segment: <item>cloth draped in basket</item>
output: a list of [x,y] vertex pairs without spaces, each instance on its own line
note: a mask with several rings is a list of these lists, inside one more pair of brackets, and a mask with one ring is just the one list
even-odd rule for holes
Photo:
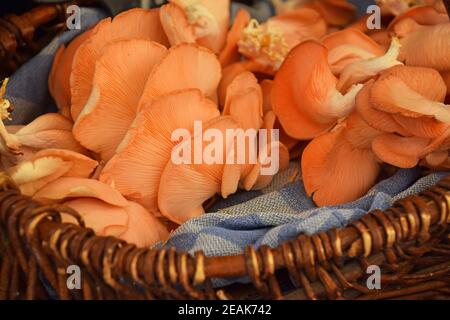
[[[400,170],[392,177],[379,183],[364,197],[352,203],[337,207],[317,208],[307,196],[301,181],[298,163],[292,163],[289,170],[279,174],[268,188],[258,192],[242,192],[217,203],[208,214],[187,222],[174,232],[166,245],[174,246],[178,249],[192,252],[203,250],[206,255],[228,255],[242,253],[246,245],[264,245],[275,246],[302,233],[313,233],[347,225],[351,221],[357,219],[373,209],[386,209],[396,200],[421,191],[433,185],[449,173],[441,172],[422,177],[419,169]],[[41,53],[19,69],[12,77],[6,95],[16,107],[13,116],[15,124],[26,124],[40,114],[56,110],[47,90],[47,79],[54,54],[60,44],[68,42],[81,31],[67,31],[49,44]],[[87,28],[106,15],[100,10],[82,8],[82,27]]]

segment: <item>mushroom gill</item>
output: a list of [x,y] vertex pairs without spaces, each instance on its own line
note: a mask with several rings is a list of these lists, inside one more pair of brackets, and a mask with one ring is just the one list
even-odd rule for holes
[[138,202],[152,212],[158,212],[158,205],[157,198],[161,175],[167,163],[171,162],[172,150],[179,142],[179,137],[173,135],[176,129],[181,130],[193,131],[195,121],[206,121],[218,117],[220,114],[216,106],[212,101],[205,99],[199,90],[193,89],[187,89],[155,98],[142,108],[118,149],[116,154],[107,164],[100,174],[100,180],[113,186],[129,199]]
[[86,104],[79,114],[74,126],[73,131],[75,138],[86,148],[100,154],[102,160],[108,161],[115,153],[117,147],[125,135],[136,115],[139,103],[149,76],[154,68],[167,54],[166,48],[156,42],[135,39],[116,41],[104,47],[102,54],[96,64],[94,76],[92,81],[93,89]]
[[146,10],[146,9],[135,8],[122,13],[118,15],[113,19],[109,18],[104,19],[95,26],[90,35],[77,51],[74,57],[70,82],[71,88],[71,111],[72,119],[76,121],[80,112],[81,112],[87,103],[93,89],[93,81],[95,69],[95,64],[100,57],[103,49],[107,45],[117,40],[136,39],[143,39],[160,43],[163,45],[168,45],[168,41],[160,23],[159,14],[159,9]]

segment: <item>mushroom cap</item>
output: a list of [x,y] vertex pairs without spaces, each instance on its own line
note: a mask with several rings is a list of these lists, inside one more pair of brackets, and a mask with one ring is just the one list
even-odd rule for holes
[[446,132],[450,125],[441,122],[435,119],[426,117],[417,118],[413,118],[404,116],[397,114],[393,114],[392,116],[399,125],[409,132],[409,134],[403,136],[413,136],[425,138],[436,138],[442,135]]
[[[135,245],[139,247],[148,247],[160,241],[165,241],[168,237],[168,231],[162,223],[141,206],[132,202],[128,202],[127,206],[123,207],[112,206],[98,199],[84,198],[81,198],[64,203],[65,205],[77,211],[83,218],[87,227],[93,229],[99,236],[114,236]],[[68,222],[73,220],[66,216],[64,220]]]
[[315,10],[303,7],[290,11],[276,15],[268,19],[267,23],[269,28],[274,27],[280,28],[283,31],[284,37],[289,49],[291,49],[301,42],[307,40],[318,40],[326,34],[327,30],[327,25],[319,13]]
[[343,131],[342,137],[352,146],[359,149],[370,149],[372,144],[373,139],[383,133],[381,130],[378,130],[369,125],[359,114],[355,112],[345,119],[345,128]]
[[[226,41],[227,33],[229,27],[230,15],[230,0],[217,0],[213,1],[205,0],[170,0],[171,3],[183,9],[184,13],[184,19],[188,21],[189,25],[193,26],[193,32],[198,44],[203,46],[217,53],[219,53],[224,46]],[[172,20],[176,23],[181,20],[179,14],[176,19]],[[166,25],[165,29],[172,27]],[[184,21],[181,25],[185,25]]]
[[37,192],[41,188],[50,182],[55,180],[62,176],[88,178],[99,163],[81,154],[67,150],[53,149],[46,149],[38,152],[29,160],[20,162],[17,166],[12,167],[8,171],[11,177],[20,188],[23,194],[31,196]]
[[41,131],[52,130],[62,130],[71,131],[73,126],[73,122],[62,115],[57,113],[47,113],[38,117],[31,122],[27,125],[21,128],[16,133],[23,135],[33,134]]
[[158,242],[167,240],[169,236],[169,232],[163,223],[157,219],[154,215],[145,210],[145,208],[138,204],[130,201],[127,209],[129,216],[128,228],[126,232],[120,236],[120,238],[139,247],[147,247],[153,245]]
[[119,40],[124,40],[134,38],[144,39],[161,43],[163,45],[168,45],[168,41],[160,22],[159,15],[159,9],[146,10],[148,9],[135,8],[122,13],[118,15],[112,20],[109,18],[104,19],[96,25],[88,39],[83,43],[77,51],[74,57],[70,82],[71,86],[71,109],[72,119],[76,120],[79,114],[86,104],[91,94],[95,69],[95,65],[101,54],[103,48],[110,43]]
[[[200,38],[197,42],[201,45],[206,47],[217,53],[221,51],[225,45],[227,34],[230,24],[230,0],[218,0],[214,1],[204,0],[200,0],[201,2],[215,18],[217,22],[219,32],[215,34],[211,34],[205,37]],[[187,1],[185,0],[173,0],[176,1]]]
[[235,121],[239,124],[242,129],[253,129],[257,130],[260,129],[263,123],[263,99],[261,87],[260,87],[256,78],[253,73],[246,71],[236,76],[227,88],[226,100],[223,112],[223,115],[231,115]]
[[45,157],[53,157],[62,159],[64,161],[68,161],[72,163],[72,167],[64,176],[71,177],[75,177],[86,178],[90,176],[98,165],[98,162],[82,154],[74,152],[69,150],[57,149],[44,149],[46,150],[41,150],[35,154],[34,159]]
[[48,81],[49,90],[56,103],[61,114],[70,119],[71,119],[71,111],[70,113],[71,101],[70,76],[72,71],[72,66],[74,57],[78,49],[91,35],[92,29],[89,29],[71,41],[67,48],[63,44],[58,50],[55,55]]
[[331,33],[322,38],[321,43],[330,51],[339,47],[343,45],[349,45],[360,48],[376,56],[380,56],[384,54],[384,50],[372,39],[361,31],[354,28],[346,28],[346,29]]
[[399,114],[407,117],[416,118],[420,118],[424,116],[433,117],[438,120],[445,123],[450,123],[450,111],[443,103],[435,103],[410,88],[405,82],[398,78],[394,77],[390,77],[376,82],[373,86],[372,93],[372,99],[374,107],[379,110],[394,114]]
[[69,162],[57,157],[40,157],[35,159],[24,161],[15,166],[8,169],[8,173],[24,195],[31,196],[48,183],[55,180],[64,175],[71,170],[73,163]]
[[355,61],[345,66],[339,76],[339,80],[336,86],[339,91],[346,92],[352,85],[364,83],[377,75],[384,70],[385,70],[397,65],[401,65],[401,63],[398,59],[401,47],[400,42],[397,38],[392,38],[389,48],[383,56],[377,56],[362,60],[363,59]]
[[74,137],[71,131],[63,130],[44,130],[46,131],[41,131],[31,134],[16,134],[16,136],[21,143],[22,147],[26,147],[31,148],[36,151],[49,148],[54,149],[63,149],[72,151],[83,154],[87,154],[89,152],[84,148],[80,144]]
[[232,27],[228,33],[226,42],[225,46],[219,55],[219,60],[222,66],[225,67],[240,60],[240,54],[238,50],[238,43],[242,35],[243,31],[249,23],[251,19],[251,17],[248,11],[244,9],[239,9],[234,19]]
[[319,206],[337,205],[353,201],[362,196],[373,186],[378,176],[379,168],[376,157],[370,149],[355,148],[344,136],[345,130],[345,125],[337,127],[332,131],[315,138],[304,150],[301,162],[303,181],[307,194],[312,197],[315,203]]
[[371,92],[372,105],[378,110],[394,114],[399,114],[410,118],[433,117],[441,122],[447,123],[450,122],[450,113],[447,109],[444,104],[440,103],[444,99],[446,90],[444,81],[438,72],[432,69],[424,68],[420,68],[402,67],[387,72],[381,75],[379,79],[374,83]]
[[[118,237],[127,231],[129,220],[129,216],[124,207],[114,206],[95,198],[79,198],[74,200],[70,200],[64,203],[64,205],[77,211],[84,220],[86,227],[93,229],[98,236],[113,236]],[[69,223],[75,222],[73,217],[63,214],[63,221]]]
[[371,93],[373,85],[373,81],[365,84],[363,89],[359,93],[356,99],[356,111],[359,116],[368,124],[372,127],[376,129],[384,132],[393,133],[398,133],[404,136],[408,136],[411,135],[408,129],[406,129],[397,122],[392,114],[380,111],[373,107],[371,100]]
[[[417,25],[421,26],[434,25],[449,22],[449,17],[445,12],[441,12],[437,11],[435,7],[431,5],[423,5],[421,6],[415,6],[409,9],[403,13],[395,17],[390,23],[388,27],[388,31],[393,31],[397,34],[398,31],[400,31],[399,27],[405,20],[414,21]],[[398,34],[405,36],[408,33]]]
[[217,89],[221,76],[221,67],[217,57],[212,51],[194,44],[182,44],[169,49],[169,53],[162,60],[154,69],[150,75],[143,92],[140,103],[141,106],[149,101],[153,98],[159,96],[175,91],[186,89],[199,89],[206,97],[216,101],[217,97]]
[[93,198],[101,200],[106,203],[114,206],[123,207],[127,206],[128,202],[117,190],[108,185],[96,180],[83,178],[66,177],[62,177],[48,184],[32,196],[34,199],[43,203],[55,203],[72,198]]
[[[223,174],[226,160],[227,152],[231,146],[232,141],[226,140],[223,144],[222,156],[223,156],[221,163],[207,164],[208,163],[197,164],[193,163],[189,164],[176,164],[170,160],[165,167],[161,177],[158,196],[158,205],[162,214],[174,222],[181,224],[190,219],[198,216],[204,213],[202,205],[205,201],[221,191]],[[203,130],[212,129],[217,129],[225,138],[227,129],[235,130],[239,127],[234,120],[228,116],[223,116],[209,121],[203,125]],[[201,150],[191,147],[191,159],[195,159],[199,156],[203,158],[204,153],[209,144],[208,142],[204,141]],[[185,144],[193,145],[195,140],[202,138],[198,136],[193,136],[191,141],[184,141],[179,145],[180,149]]]
[[200,91],[196,89],[186,89],[156,98],[142,108],[118,149],[117,153],[107,164],[101,173],[100,180],[113,186],[125,196],[141,204],[152,212],[158,211],[157,200],[160,178],[166,164],[170,162],[173,149],[179,142],[171,140],[173,132],[178,129],[186,129],[192,132],[194,127],[194,121],[207,121],[221,115],[213,102],[204,98]]
[[182,8],[175,4],[171,3],[167,3],[160,8],[160,18],[162,26],[168,38],[169,42],[171,46],[178,45],[184,43],[196,43],[196,39],[195,30],[194,26],[190,24]]
[[343,30],[331,33],[324,37],[321,42],[329,50],[328,59],[334,74],[337,75],[342,71],[344,67],[353,62],[360,60],[372,58],[378,56],[382,56],[384,52],[383,48],[378,43],[362,32],[356,29],[348,28]]
[[407,84],[410,88],[431,100],[435,101],[444,102],[446,91],[446,87],[441,75],[435,70],[431,68],[400,65],[387,69],[380,73],[379,80],[393,76],[399,78]]
[[75,138],[85,147],[100,154],[103,160],[108,160],[114,155],[116,150],[136,116],[139,102],[148,78],[154,68],[167,54],[167,48],[155,42],[141,39],[115,41],[105,46],[101,56],[96,65],[93,81],[93,89],[88,101],[80,113],[75,123],[73,131]]
[[401,48],[399,59],[409,66],[414,66],[427,67],[442,71],[450,70],[450,23],[444,23],[442,24],[422,27],[416,31],[409,34],[403,38],[401,40],[402,47]]
[[337,81],[336,77],[331,73],[327,59],[328,51],[325,46],[313,41],[305,41],[293,49],[287,57],[275,77],[272,90],[272,107],[279,120],[287,134],[295,138],[302,140],[310,139],[333,126],[336,118],[322,114],[319,110],[324,109],[323,105],[328,99],[331,91],[335,88]]
[[430,139],[415,137],[404,137],[393,134],[384,134],[375,138],[372,143],[372,149],[377,156],[382,161],[400,168],[413,168],[418,164],[423,152],[428,146],[430,142]]
[[[74,138],[71,130],[73,125],[72,121],[60,114],[56,113],[47,113],[37,118],[27,125],[16,129],[14,133],[21,145],[21,151],[26,157],[16,157],[19,159],[26,159],[29,155],[34,153],[39,150],[48,148],[53,149],[65,149],[84,154],[88,152]],[[8,130],[11,134],[11,129],[8,125]]]

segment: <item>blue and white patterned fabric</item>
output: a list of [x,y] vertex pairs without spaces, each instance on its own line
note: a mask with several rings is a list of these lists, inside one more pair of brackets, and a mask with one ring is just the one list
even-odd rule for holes
[[[396,200],[421,191],[435,184],[448,173],[436,173],[422,178],[420,169],[400,170],[392,177],[379,183],[364,197],[354,202],[339,207],[317,208],[306,194],[301,179],[299,163],[291,163],[290,169],[276,176],[269,188],[256,192],[241,192],[226,200],[220,201],[207,214],[187,222],[174,232],[166,244],[192,253],[202,249],[206,255],[228,255],[242,253],[247,245],[259,246],[265,244],[273,247],[302,233],[311,234],[337,227],[341,227],[375,209],[386,209]],[[40,114],[55,110],[47,89],[47,79],[54,54],[59,45],[67,42],[77,35],[80,31],[68,31],[58,37],[37,56],[19,69],[12,78],[6,95],[16,107],[13,115],[15,123],[25,124]],[[104,12],[91,9],[82,9],[82,28],[87,28],[105,16]],[[225,284],[216,281],[216,285]],[[155,246],[161,247],[162,243]]]
[[394,201],[419,192],[435,184],[449,173],[441,172],[422,177],[419,169],[399,170],[394,176],[382,181],[370,190],[366,196],[354,202],[339,206],[318,208],[306,194],[300,176],[293,182],[288,182],[294,171],[298,171],[299,163],[291,163],[291,168],[287,171],[279,174],[271,186],[259,192],[243,192],[235,195],[226,200],[221,201],[212,208],[211,212],[189,221],[176,230],[172,235],[166,246],[172,246],[192,253],[198,250],[203,250],[206,255],[225,255],[242,253],[243,249],[250,244],[256,247],[267,245],[274,247],[285,241],[290,240],[302,233],[312,234],[338,227],[344,227],[350,222],[360,218],[365,214],[376,209],[384,210],[390,207]]

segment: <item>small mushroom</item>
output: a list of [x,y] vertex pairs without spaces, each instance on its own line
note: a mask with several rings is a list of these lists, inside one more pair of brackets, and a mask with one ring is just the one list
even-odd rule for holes
[[401,39],[401,49],[399,59],[409,66],[414,66],[427,67],[435,69],[438,71],[446,71],[450,70],[450,23],[444,23],[431,26],[425,26],[409,34]]
[[182,8],[177,5],[172,3],[168,3],[160,8],[160,19],[165,32],[168,38],[169,42],[172,46],[184,43],[196,43],[196,39],[195,30],[194,26],[190,24]]
[[[345,120],[331,131],[315,138],[304,150],[301,162],[303,182],[308,195],[312,197],[317,206],[321,206],[338,205],[352,201],[364,195],[375,183],[379,173],[379,165],[376,156],[370,148],[365,148],[368,142],[378,133],[372,130],[368,125],[355,131],[352,130],[353,124]],[[356,121],[359,126],[364,125],[364,122]],[[366,132],[361,136],[361,132]]]
[[161,22],[172,46],[184,43],[197,43],[217,53],[221,51],[225,44],[230,20],[229,12],[230,0],[217,0],[213,1],[205,0],[170,0],[170,3],[162,7],[161,12]]
[[[408,69],[411,78],[409,80],[404,75],[402,79],[399,75],[387,75],[381,78],[374,83],[371,92],[372,103],[375,109],[393,114],[397,114],[412,118],[417,118],[426,117],[433,118],[441,122],[450,124],[450,111],[448,106],[436,99],[430,99],[430,95],[437,91],[438,95],[442,96],[441,101],[443,101],[445,94],[445,84],[440,76],[436,71],[429,69],[430,73],[421,72],[418,76],[423,76],[422,80],[423,86],[433,86],[432,90],[419,92],[418,82],[414,82],[414,74],[417,78],[417,70]],[[431,79],[440,79],[440,82],[427,82]],[[437,77],[433,77],[433,71],[436,73]],[[412,88],[415,84],[416,88]],[[443,88],[440,91],[439,87]]]
[[99,163],[81,154],[66,150],[54,149],[46,149],[38,152],[29,160],[20,162],[17,166],[12,167],[7,170],[15,183],[19,186],[22,193],[26,195],[31,196],[47,184],[61,177],[75,177],[86,178],[90,176]]
[[116,41],[104,47],[102,54],[96,65],[94,77],[92,81],[93,89],[85,106],[79,114],[74,126],[73,131],[75,138],[86,148],[100,154],[102,160],[107,161],[114,155],[117,147],[122,140],[136,116],[138,105],[150,74],[154,68],[167,54],[166,48],[156,42],[134,39]]
[[225,104],[227,89],[230,84],[235,78],[236,76],[245,71],[257,73],[269,74],[271,71],[266,68],[260,67],[262,66],[254,61],[250,60],[244,60],[240,62],[233,63],[223,68],[222,72],[222,76],[217,90],[218,90],[219,105],[223,108]]
[[415,137],[404,137],[393,134],[384,134],[375,138],[372,143],[372,149],[379,159],[386,163],[393,165],[400,168],[413,168],[418,164],[423,152],[430,143],[430,139]]
[[314,41],[305,41],[291,51],[276,76],[274,81],[272,93],[272,108],[287,134],[294,138],[301,140],[311,139],[333,127],[337,120],[347,116],[353,111],[355,104],[355,97],[363,85],[353,86],[344,96],[335,88],[339,80],[332,74],[328,61],[328,51],[326,47]]
[[159,13],[159,9],[146,10],[148,9],[135,8],[122,13],[118,15],[112,20],[109,18],[104,19],[95,26],[90,36],[80,47],[77,51],[74,57],[70,82],[71,86],[71,111],[72,119],[76,121],[80,112],[82,111],[88,101],[92,91],[95,68],[96,63],[100,57],[103,49],[107,45],[117,40],[138,39],[143,39],[157,42],[166,46],[169,44],[160,22]]

